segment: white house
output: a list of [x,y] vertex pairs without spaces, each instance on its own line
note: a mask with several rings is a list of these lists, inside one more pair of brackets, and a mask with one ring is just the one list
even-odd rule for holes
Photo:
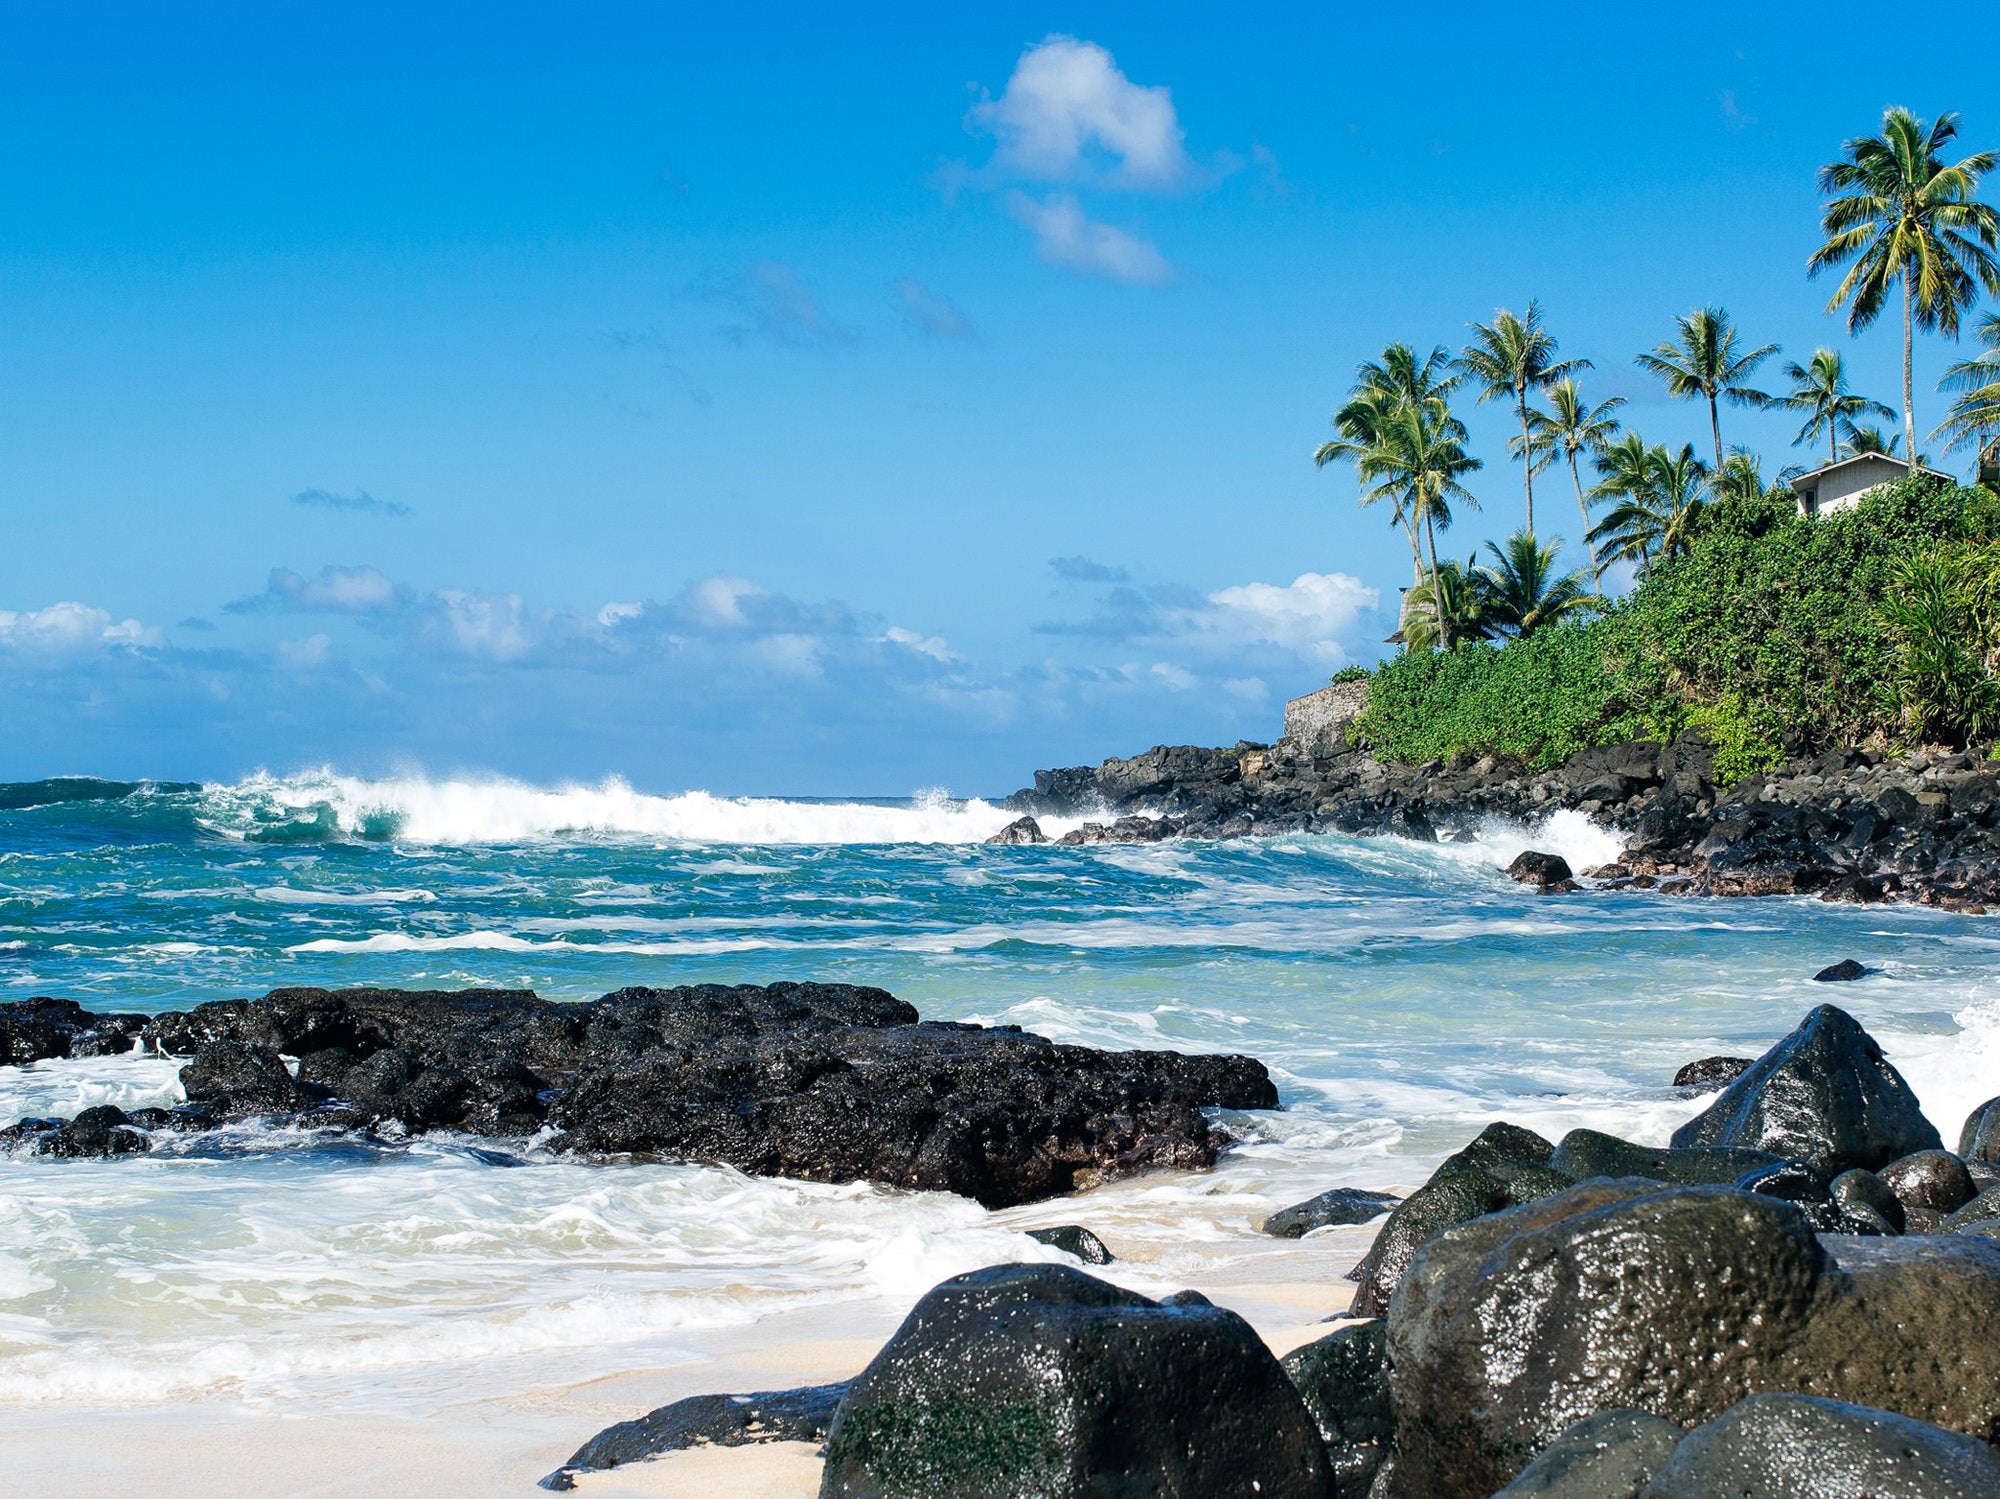
[[[1791,480],[1801,516],[1814,516],[1856,506],[1868,493],[1907,477],[1913,466],[1901,459],[1878,453],[1862,453],[1839,461]],[[1941,478],[1948,477],[1925,467],[1921,470]]]

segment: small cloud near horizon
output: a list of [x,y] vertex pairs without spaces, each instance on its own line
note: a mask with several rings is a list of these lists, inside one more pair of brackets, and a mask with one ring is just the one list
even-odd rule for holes
[[891,284],[902,301],[905,324],[912,333],[947,341],[978,342],[980,336],[966,315],[948,298],[931,293],[913,279],[904,276]]
[[379,499],[363,489],[350,495],[315,487],[299,491],[290,496],[291,503],[302,507],[373,515],[389,518],[407,517],[413,513],[412,508],[404,503]]
[[1105,583],[1124,583],[1130,581],[1127,569],[1106,565],[1084,555],[1050,558],[1048,565],[1058,578],[1068,582]]

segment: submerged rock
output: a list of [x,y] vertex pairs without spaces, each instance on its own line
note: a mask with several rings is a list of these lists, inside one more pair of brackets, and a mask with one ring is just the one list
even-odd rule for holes
[[1343,1187],[1332,1189],[1267,1217],[1262,1224],[1262,1233],[1283,1238],[1298,1238],[1320,1227],[1364,1224],[1396,1208],[1404,1200],[1391,1194]]
[[1678,1425],[1642,1411],[1615,1409],[1589,1416],[1568,1427],[1493,1499],[1635,1499],[1648,1479],[1664,1465],[1685,1433]]
[[1722,1056],[1713,1056],[1683,1065],[1676,1073],[1672,1081],[1673,1087],[1709,1090],[1720,1089],[1733,1081],[1753,1064],[1753,1059]]
[[1923,1115],[1914,1095],[1876,1043],[1851,1016],[1833,1006],[1819,1006],[1793,1031],[1729,1085],[1711,1107],[1672,1135],[1674,1147],[1744,1147],[1807,1162],[1828,1176],[1853,1167],[1873,1169],[1912,1152],[1941,1147],[1938,1131]]
[[846,1393],[828,1436],[822,1499],[1021,1499],[1116,1499],[1124,1495],[1170,1494],[1182,1499],[1325,1499],[1328,1477],[1320,1436],[1299,1395],[1262,1342],[1243,1320],[1189,1292],[1159,1303],[1061,1267],[1012,1265],[957,1276],[929,1292]]
[[[1207,1168],[1231,1141],[1203,1110],[1276,1108],[1278,1096],[1263,1065],[1248,1057],[1105,1051],[1062,1045],[1016,1028],[928,1022],[884,990],[846,985],[784,984],[620,990],[588,1005],[555,1005],[527,991],[276,990],[259,1000],[222,1002],[157,1017],[144,1033],[160,1049],[196,1052],[181,1072],[192,1122],[260,1115],[337,1125],[519,1137],[555,1126],[555,1150],[705,1161],[759,1174],[955,1191],[996,1207],[1032,1201],[1154,1167]],[[300,1058],[295,1078],[282,1056]]]
[[1115,1257],[1101,1239],[1089,1229],[1076,1225],[1061,1225],[1027,1231],[1027,1236],[1037,1242],[1074,1257],[1087,1264],[1102,1265],[1114,1263]]
[[1843,1499],[1966,1499],[2000,1494],[2000,1458],[1982,1441],[1892,1413],[1799,1393],[1767,1393],[1749,1398],[1685,1436],[1640,1492],[1643,1499]]
[[770,1392],[696,1396],[674,1402],[637,1419],[616,1424],[586,1442],[563,1466],[540,1481],[541,1488],[559,1491],[574,1490],[577,1475],[606,1470],[696,1446],[737,1446],[771,1442],[824,1442],[837,1405],[849,1386],[843,1383]]
[[1814,982],[1853,982],[1867,976],[1868,970],[1858,962],[1852,959],[1844,959],[1820,970],[1814,976]]

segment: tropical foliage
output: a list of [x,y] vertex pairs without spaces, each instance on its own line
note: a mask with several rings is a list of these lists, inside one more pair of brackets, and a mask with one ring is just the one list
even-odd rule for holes
[[1947,437],[1946,452],[1968,445],[1977,445],[1983,469],[2000,468],[2000,314],[1988,313],[1981,321],[1977,335],[1986,349],[1975,357],[1953,363],[1940,381],[1940,389],[1959,392],[1935,435]]
[[1547,331],[1539,301],[1530,301],[1524,317],[1500,308],[1491,324],[1469,324],[1472,340],[1458,357],[1457,366],[1462,375],[1478,384],[1480,402],[1500,398],[1513,401],[1521,431],[1515,453],[1522,459],[1527,530],[1534,531],[1533,478],[1537,468],[1529,395],[1592,366],[1588,360],[1559,360],[1557,340]]
[[1640,367],[1662,378],[1670,395],[1678,399],[1705,399],[1708,410],[1717,469],[1725,462],[1718,406],[1725,401],[1738,406],[1759,406],[1771,399],[1747,383],[1758,366],[1779,351],[1775,343],[1744,349],[1739,332],[1724,309],[1703,307],[1676,319],[1676,337],[1637,357]]
[[1791,392],[1774,403],[1807,416],[1792,442],[1795,447],[1826,438],[1830,462],[1839,460],[1841,437],[1852,435],[1860,418],[1873,415],[1893,419],[1894,411],[1885,404],[1849,390],[1844,358],[1838,351],[1828,348],[1817,349],[1807,364],[1789,363],[1784,371],[1793,384]]

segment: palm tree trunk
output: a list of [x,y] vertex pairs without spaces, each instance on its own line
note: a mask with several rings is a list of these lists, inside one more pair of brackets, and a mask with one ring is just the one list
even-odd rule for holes
[[1430,575],[1434,618],[1437,624],[1440,644],[1444,650],[1450,650],[1449,624],[1439,596],[1438,575],[1435,547],[1434,527],[1430,510],[1425,508],[1425,530],[1430,556]]
[[1716,457],[1716,473],[1719,479],[1724,466],[1723,452],[1719,428],[1718,398],[1716,392],[1709,392],[1708,399],[1710,407],[1712,431]]
[[1916,462],[1914,427],[1913,366],[1913,296],[1909,267],[1905,265],[1902,276],[1903,290],[1904,375],[1905,458],[1913,467]]
[[1525,385],[1517,388],[1517,407],[1522,433],[1522,459],[1524,467],[1524,488],[1527,532],[1532,536],[1534,531],[1532,483],[1533,455],[1530,446],[1530,432],[1525,397]]
[[1827,421],[1829,437],[1830,463],[1839,462],[1837,439],[1837,419],[1829,414]]
[[1573,448],[1568,454],[1568,460],[1578,501],[1583,527],[1583,535],[1591,560],[1594,578],[1601,578],[1601,567],[1599,563],[1589,521],[1587,504],[1581,487],[1575,452]]

